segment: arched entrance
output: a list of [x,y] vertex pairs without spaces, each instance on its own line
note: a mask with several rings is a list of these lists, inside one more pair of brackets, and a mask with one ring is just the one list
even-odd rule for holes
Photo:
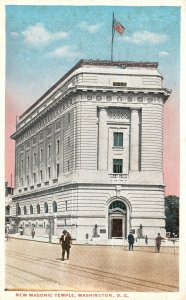
[[126,238],[127,234],[127,208],[124,202],[120,200],[116,200],[112,202],[111,202],[108,209],[108,216],[109,234],[109,238]]

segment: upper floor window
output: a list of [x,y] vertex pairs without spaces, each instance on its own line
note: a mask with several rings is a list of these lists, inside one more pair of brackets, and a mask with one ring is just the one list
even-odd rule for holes
[[51,175],[51,170],[49,166],[48,168],[48,179],[50,179]]
[[27,175],[27,185],[29,185],[29,175]]
[[35,185],[36,182],[36,173],[33,173],[33,181]]
[[40,151],[40,162],[44,161],[43,160],[43,148],[41,148]]
[[28,214],[27,213],[27,209],[25,205],[24,207],[24,215]]
[[113,173],[122,173],[123,171],[123,160],[121,159],[113,159]]
[[59,176],[59,164],[57,164],[56,167],[56,173],[58,179]]
[[34,206],[30,205],[30,214],[33,214],[33,207]]
[[44,180],[43,179],[43,173],[41,169],[40,171],[40,181]]
[[40,205],[38,203],[36,209],[37,210],[37,214],[40,214]]
[[35,165],[36,163],[36,152],[34,152],[33,155],[33,161]]
[[70,124],[70,119],[71,121],[70,114],[70,113],[68,113],[68,124]]
[[123,133],[121,132],[114,132],[113,135],[113,146],[116,147],[123,147]]
[[30,159],[28,155],[27,158],[27,167],[29,167]]
[[60,150],[60,140],[57,140],[56,143],[56,154],[59,154]]
[[23,170],[23,166],[24,164],[23,159],[21,159],[21,170]]
[[49,143],[48,148],[48,156],[50,159],[51,155],[51,145]]
[[44,204],[44,212],[47,213],[48,213],[48,205],[46,201]]
[[57,212],[57,205],[56,201],[53,201],[53,212]]

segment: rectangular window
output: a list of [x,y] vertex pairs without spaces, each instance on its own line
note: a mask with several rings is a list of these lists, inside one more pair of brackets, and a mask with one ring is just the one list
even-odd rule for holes
[[56,154],[59,154],[60,150],[60,140],[57,140],[56,147]]
[[127,83],[125,82],[113,82],[113,86],[127,86]]
[[27,176],[27,185],[29,185],[29,176]]
[[33,155],[34,155],[33,159],[35,165],[36,163],[36,153],[35,151]]
[[59,173],[59,164],[57,164],[56,169],[57,177],[58,179]]
[[69,172],[70,168],[70,161],[68,159],[68,168],[67,166]]
[[43,148],[41,148],[40,151],[40,162],[44,161],[43,160]]
[[48,178],[49,180],[51,175],[50,168],[51,167],[48,167]]
[[49,143],[48,148],[48,156],[50,159],[51,155],[51,145]]
[[40,171],[40,181],[42,181],[43,177],[43,173],[41,169]]
[[21,168],[23,171],[23,158],[21,161]]
[[114,136],[113,139],[114,141],[113,146],[116,147],[123,147],[123,133],[121,132],[114,132],[113,135]]
[[27,158],[27,167],[29,167],[29,155]]
[[67,201],[65,201],[65,209],[67,212],[68,208]]
[[33,173],[33,181],[35,185],[36,182],[36,173]]
[[123,160],[121,159],[113,159],[113,173],[122,173],[123,171]]
[[21,178],[21,186],[23,186],[23,178]]
[[68,124],[70,124],[70,113],[68,113]]

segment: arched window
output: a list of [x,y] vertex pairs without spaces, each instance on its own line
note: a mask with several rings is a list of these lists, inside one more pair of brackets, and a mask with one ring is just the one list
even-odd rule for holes
[[47,213],[48,213],[48,205],[46,201],[44,204],[44,212]]
[[117,201],[119,200],[112,202],[109,207],[109,209],[114,209],[119,208],[125,211],[126,209],[126,205],[121,201]]
[[34,206],[30,205],[30,214],[33,214],[33,207]]
[[37,204],[37,214],[40,214],[40,206],[41,205]]
[[57,212],[57,205],[56,201],[53,201],[53,212]]
[[24,215],[28,214],[27,213],[27,209],[25,205],[24,207]]

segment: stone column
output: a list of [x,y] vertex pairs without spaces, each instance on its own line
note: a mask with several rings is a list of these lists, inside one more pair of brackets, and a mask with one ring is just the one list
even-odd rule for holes
[[130,140],[130,171],[138,171],[139,169],[139,110],[137,109],[131,109],[131,121]]
[[107,169],[107,159],[108,137],[107,118],[107,109],[104,107],[100,107],[99,110],[99,139],[98,158],[98,166],[99,170],[104,171],[108,170]]

